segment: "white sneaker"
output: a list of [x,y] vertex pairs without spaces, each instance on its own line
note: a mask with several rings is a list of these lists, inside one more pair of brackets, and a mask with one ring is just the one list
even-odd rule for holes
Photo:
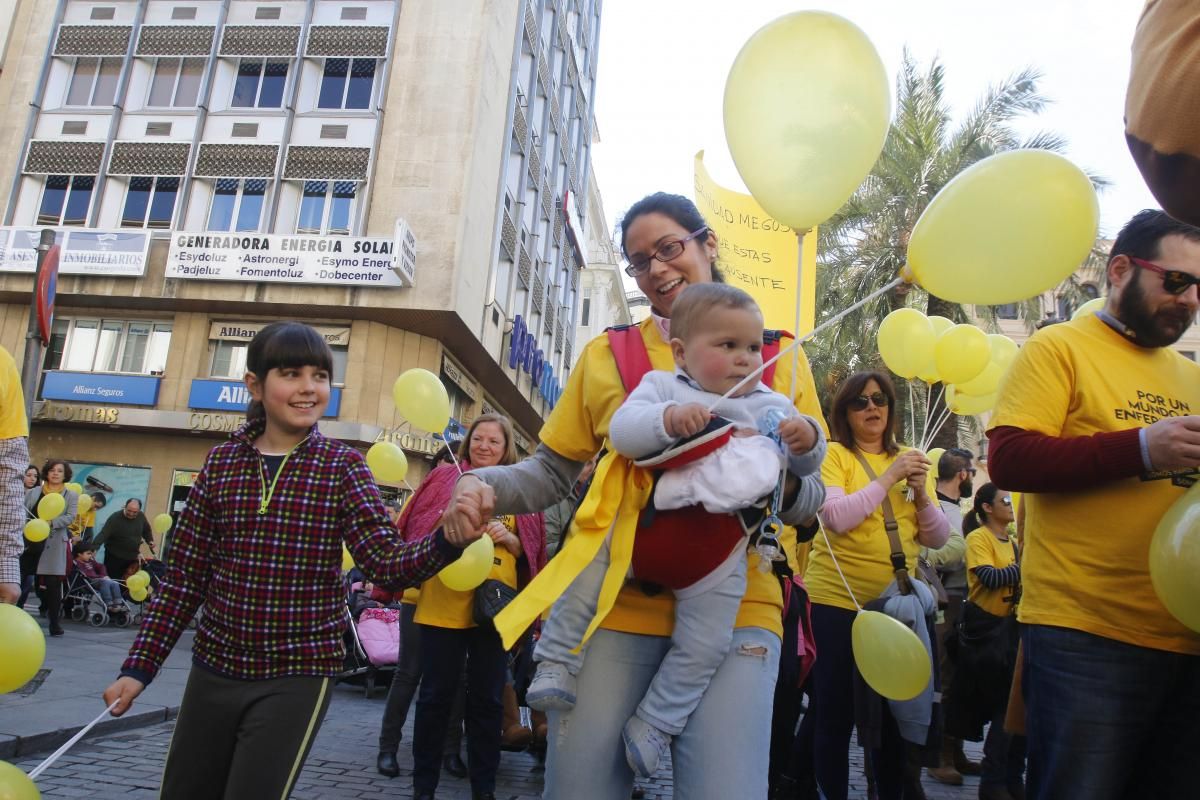
[[556,662],[542,661],[538,665],[534,676],[526,692],[526,703],[530,708],[544,712],[553,711],[567,711],[573,708],[576,702],[576,679],[564,664]]
[[623,729],[622,736],[628,764],[637,776],[644,778],[651,778],[657,772],[663,752],[670,747],[672,736],[664,732],[635,715],[628,720]]

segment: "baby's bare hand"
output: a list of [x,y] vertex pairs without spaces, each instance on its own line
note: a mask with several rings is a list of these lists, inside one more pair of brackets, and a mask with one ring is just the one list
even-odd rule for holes
[[780,421],[779,426],[779,433],[783,443],[788,447],[790,454],[798,456],[807,453],[815,446],[817,439],[816,430],[808,420],[802,417],[793,417]]
[[703,430],[707,425],[711,417],[710,413],[704,405],[697,403],[690,403],[668,406],[664,413],[664,426],[668,435],[675,438],[689,437]]

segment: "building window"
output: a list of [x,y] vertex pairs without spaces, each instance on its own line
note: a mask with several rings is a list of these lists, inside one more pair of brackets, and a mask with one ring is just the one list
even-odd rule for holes
[[[441,381],[446,388],[450,403],[451,429],[456,421],[461,425],[471,419],[474,400],[464,391],[442,370]],[[465,435],[465,431],[449,430],[448,434],[451,439],[460,438]],[[447,432],[432,432],[436,433],[447,433]]]
[[1179,354],[1193,362],[1197,360],[1196,353],[1195,351],[1184,351],[1181,350]]
[[582,327],[586,327],[590,325],[590,318],[591,298],[585,296],[582,301],[580,321],[579,324]]
[[[246,373],[246,358],[249,342],[237,340],[216,340],[210,373],[210,377],[238,380],[242,380]],[[344,385],[348,356],[348,347],[344,345],[331,345],[333,357],[333,374],[331,380],[332,384],[340,386]]]
[[376,68],[376,60],[361,58],[330,58],[325,61],[318,101],[318,107],[324,109],[368,109],[370,105]]
[[74,176],[52,175],[47,177],[37,220],[37,225],[66,226],[82,226],[86,224],[95,182],[94,176]]
[[1014,303],[1013,303],[996,306],[996,315],[998,319],[1015,320],[1018,318],[1018,305]]
[[223,178],[216,181],[215,190],[209,215],[207,231],[255,231],[259,230],[267,183],[266,179],[251,179]]
[[203,69],[203,59],[158,58],[156,62],[147,103],[148,107],[195,107],[197,100]]
[[179,189],[180,179],[176,177],[150,177],[141,176],[130,178],[126,200],[121,222],[121,227],[147,228],[160,230],[170,228],[176,199]]
[[138,374],[160,374],[164,371],[172,328],[170,322],[133,321],[104,319],[59,319],[55,321],[44,365],[44,369],[95,372],[118,372]]
[[296,234],[323,234],[348,235],[357,186],[355,181],[306,181],[303,185],[303,191]]
[[120,59],[112,58],[77,58],[68,88],[66,102],[67,106],[109,106],[114,103],[120,70]]
[[288,71],[288,61],[256,59],[243,59],[239,65],[231,106],[242,108],[280,108]]

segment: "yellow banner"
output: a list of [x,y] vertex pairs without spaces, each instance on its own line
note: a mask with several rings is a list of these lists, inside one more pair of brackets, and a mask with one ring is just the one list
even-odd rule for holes
[[[762,308],[766,328],[787,330],[801,336],[814,328],[815,304],[815,272],[817,241],[817,228],[805,234],[802,268],[797,270],[798,241],[793,229],[771,218],[751,196],[726,189],[712,180],[703,163],[704,150],[695,155],[695,200],[710,227],[718,235],[720,254],[719,262],[728,282],[747,291]],[[798,303],[800,308],[800,330],[794,330]]]

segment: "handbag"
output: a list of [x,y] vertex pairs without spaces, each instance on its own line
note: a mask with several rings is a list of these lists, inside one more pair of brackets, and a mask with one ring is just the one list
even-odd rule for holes
[[518,593],[517,589],[510,587],[502,581],[494,579],[486,579],[475,591],[473,605],[473,615],[475,624],[486,627],[494,627],[493,618],[501,611],[515,598]]
[[[889,493],[885,493],[881,508],[890,548],[890,559],[900,593],[905,596],[912,592],[911,579],[906,566],[906,559],[898,533],[898,526],[891,503]],[[928,584],[936,599],[938,608],[943,609],[948,606],[948,595],[936,571],[926,559],[918,557],[916,565],[917,578]],[[861,453],[854,451],[854,455],[866,473],[870,481],[874,481],[878,477],[865,458]]]

